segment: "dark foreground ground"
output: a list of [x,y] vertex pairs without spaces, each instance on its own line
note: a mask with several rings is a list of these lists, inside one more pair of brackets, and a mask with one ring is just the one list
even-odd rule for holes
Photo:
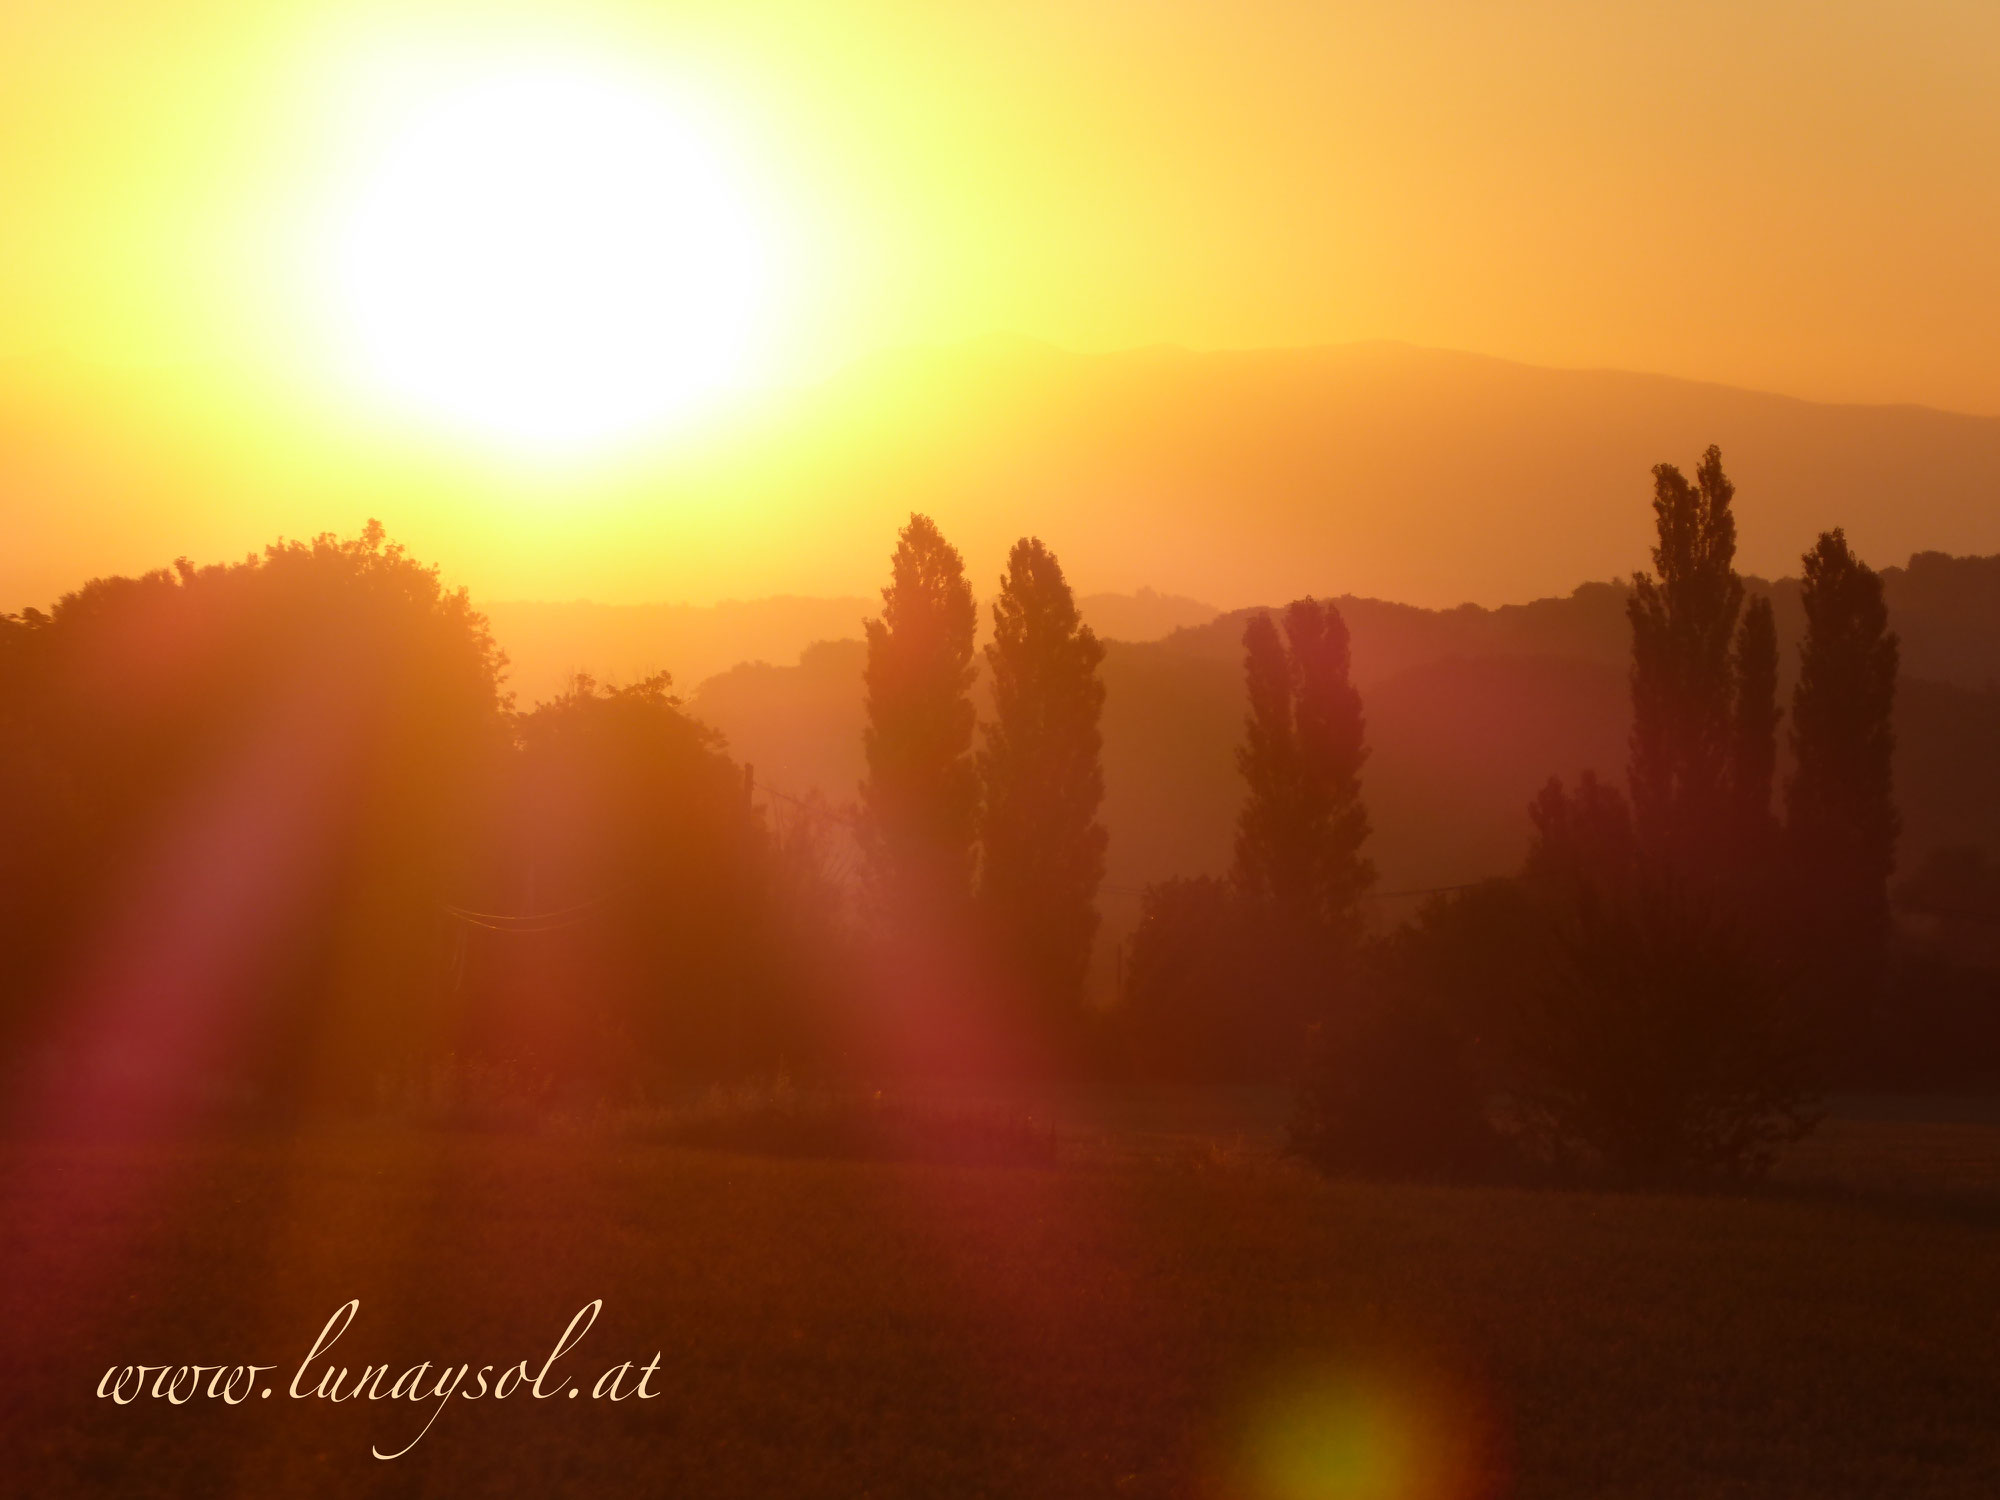
[[[1772,1190],[1745,1198],[1327,1185],[1270,1159],[1261,1116],[1232,1131],[1213,1104],[1190,1108],[1178,1133],[1168,1107],[1105,1117],[1052,1167],[973,1168],[779,1160],[665,1147],[390,1131],[165,1147],[14,1145],[0,1149],[0,1491],[21,1495],[642,1495],[659,1497],[1224,1495],[1249,1497],[1980,1496],[2000,1495],[2000,1126],[1971,1112],[1888,1105],[1845,1111]],[[414,1449],[390,1462],[438,1406],[387,1398],[395,1375],[421,1362],[539,1368],[574,1311],[599,1297],[603,1314],[535,1395],[446,1403]],[[271,1364],[269,1399],[113,1402],[94,1395],[109,1365]],[[333,1368],[388,1364],[383,1400],[292,1399],[287,1386],[327,1317],[351,1297],[361,1309],[333,1351]],[[598,1400],[589,1387],[608,1367],[660,1355],[649,1399]]]

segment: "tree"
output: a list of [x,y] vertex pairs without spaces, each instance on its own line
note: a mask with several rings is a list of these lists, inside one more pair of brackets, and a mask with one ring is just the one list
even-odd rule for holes
[[1803,1135],[1812,1124],[1804,1051],[1758,945],[1708,901],[1656,867],[1640,866],[1639,878],[1625,887],[1588,891],[1550,911],[1554,961],[1538,979],[1524,1021],[1531,1039],[1518,1091],[1528,1135],[1539,1154],[1556,1163],[1586,1165],[1628,1182],[1653,1182],[1714,1175],[1754,1175],[1768,1168],[1778,1148]]
[[1633,711],[1628,782],[1640,842],[1689,872],[1710,870],[1728,828],[1729,760],[1735,723],[1736,680],[1730,656],[1745,591],[1732,565],[1735,551],[1734,487],[1723,472],[1719,448],[1707,448],[1692,484],[1670,463],[1654,468],[1657,544],[1651,553],[1658,577],[1637,573],[1628,610],[1633,636],[1632,702]]
[[1081,619],[1058,562],[1038,538],[1016,542],[993,609],[994,639],[984,650],[992,676],[995,715],[977,759],[983,795],[980,897],[1003,961],[1053,1015],[1073,1015],[1079,1010],[1098,918],[1095,902],[1108,836],[1096,817],[1104,792],[1099,721],[1105,693],[1097,672],[1105,649]]
[[1404,1178],[1458,1178],[1475,1176],[1497,1164],[1500,1142],[1488,1118],[1486,1094],[1462,1028],[1427,973],[1419,929],[1408,927],[1389,939],[1368,945],[1348,994],[1320,1023],[1313,1062],[1288,1125],[1288,1150],[1329,1175]]
[[1805,908],[1802,933],[1805,966],[1842,1029],[1858,1023],[1879,993],[1890,921],[1888,890],[1899,823],[1891,782],[1894,735],[1891,720],[1899,657],[1899,640],[1889,629],[1881,579],[1853,555],[1840,528],[1823,534],[1803,560],[1802,596],[1808,625],[1793,704],[1792,746],[1796,765],[1787,789],[1787,835]]
[[1268,614],[1253,616],[1244,634],[1248,715],[1238,762],[1247,784],[1247,798],[1239,820],[1233,878],[1243,891],[1302,932],[1346,941],[1356,935],[1360,900],[1374,880],[1373,866],[1360,854],[1370,829],[1360,790],[1360,769],[1367,755],[1361,701],[1350,680],[1349,637],[1336,607],[1307,597],[1293,602],[1285,611],[1283,640]]
[[1710,889],[1661,854],[1641,845],[1624,795],[1586,775],[1574,793],[1552,780],[1530,808],[1535,832],[1521,881],[1531,906],[1518,918],[1524,942],[1483,961],[1484,983],[1510,998],[1498,1026],[1522,1139],[1530,1154],[1554,1165],[1586,1167],[1630,1182],[1756,1173],[1811,1125],[1805,1059],[1792,1011],[1762,943]]
[[1119,1015],[1132,1061],[1148,1076],[1200,1081],[1241,1081],[1270,1077],[1275,1053],[1296,1049],[1298,1036],[1289,1031],[1278,1041],[1268,1012],[1245,999],[1263,991],[1242,910],[1243,897],[1231,882],[1211,876],[1177,878],[1149,884],[1142,893],[1139,923],[1132,936]]
[[1374,879],[1372,866],[1359,853],[1369,830],[1358,777],[1366,752],[1360,699],[1350,682],[1348,633],[1336,607],[1308,598],[1293,602],[1284,613],[1284,634],[1265,612],[1252,616],[1244,632],[1247,715],[1238,761],[1247,785],[1231,878],[1170,881],[1146,889],[1128,971],[1126,1007],[1138,1054],[1186,1075],[1266,1079],[1298,1072],[1311,1024],[1328,1019],[1331,999],[1343,988],[1360,933],[1359,901]]
[[1565,897],[1610,886],[1623,886],[1631,880],[1639,856],[1629,802],[1621,791],[1585,771],[1573,793],[1553,776],[1529,806],[1532,837],[1523,872],[1530,884]]
[[[107,1111],[180,1109],[221,1078],[275,1113],[318,1099],[363,1097],[382,1059],[412,1044],[434,1020],[440,904],[458,891],[478,843],[489,775],[509,748],[503,657],[463,590],[450,590],[371,522],[358,536],[279,543],[239,562],[100,579],[0,630],[0,895],[30,894],[0,914],[0,1042],[47,1027],[77,1051],[71,1089],[104,1091]],[[124,1052],[147,1059],[136,1074],[119,1057]]]
[[1728,771],[1730,822],[1750,863],[1759,864],[1776,828],[1772,810],[1776,759],[1778,653],[1772,607],[1767,596],[1751,598],[1743,614],[1732,657],[1735,705]]
[[880,913],[957,909],[970,899],[979,786],[971,753],[976,717],[970,699],[976,610],[960,556],[926,515],[914,514],[899,536],[881,618],[867,621],[864,746],[868,775],[861,789],[860,837],[870,894]]
[[475,998],[462,1042],[492,1045],[508,1031],[534,1035],[541,1064],[567,1074],[626,1081],[661,1075],[708,1079],[772,1068],[781,1056],[801,1060],[801,1029],[778,978],[781,961],[769,835],[750,801],[747,776],[724,752],[720,734],[689,716],[663,673],[609,689],[580,674],[567,691],[519,717],[498,852],[484,889],[460,898],[488,913],[560,913],[554,921],[496,933],[467,922],[465,987]]

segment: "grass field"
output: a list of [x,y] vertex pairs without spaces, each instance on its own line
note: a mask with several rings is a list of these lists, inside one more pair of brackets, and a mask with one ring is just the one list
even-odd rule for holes
[[[1326,1184],[1272,1159],[1266,1113],[1187,1101],[1103,1112],[1050,1167],[969,1167],[775,1159],[669,1147],[388,1130],[169,1146],[6,1146],[0,1204],[5,1338],[0,1444],[10,1494],[858,1496],[1989,1496],[2000,1493],[2000,1126],[1988,1112],[1874,1105],[1843,1110],[1776,1185],[1755,1196],[1651,1196]],[[360,1298],[332,1365],[541,1365],[576,1310],[601,1297],[602,1315],[552,1377],[580,1376],[584,1395],[434,1402],[292,1399],[285,1387],[330,1314]],[[271,1399],[113,1402],[94,1394],[108,1366],[272,1364]],[[647,1401],[595,1399],[588,1386],[606,1367],[660,1355]]]

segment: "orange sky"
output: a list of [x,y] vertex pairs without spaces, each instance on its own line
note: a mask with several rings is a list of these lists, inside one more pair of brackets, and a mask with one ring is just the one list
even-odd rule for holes
[[[293,429],[311,429],[317,465],[367,419],[331,372],[323,294],[310,269],[330,194],[374,129],[370,99],[456,56],[545,52],[652,71],[715,121],[783,239],[784,293],[762,379],[802,384],[880,349],[1014,332],[1089,351],[1170,342],[1211,349],[1390,338],[1552,364],[1661,371],[1820,398],[2000,411],[2000,5],[1971,0],[1908,3],[1172,4],[1164,0],[956,5],[735,0],[714,4],[405,0],[11,0],[0,22],[0,375],[89,428],[51,368],[112,366],[162,401],[228,406],[244,391],[285,415],[229,440],[260,454],[259,478],[284,473]],[[193,528],[196,544],[357,521],[336,506],[236,510],[232,529]],[[476,582],[506,592],[541,592],[532,569],[484,573],[470,541],[465,564]],[[18,568],[0,583],[41,587],[42,573]],[[678,578],[663,593],[699,598],[701,582]],[[417,504],[404,532],[437,531]]]

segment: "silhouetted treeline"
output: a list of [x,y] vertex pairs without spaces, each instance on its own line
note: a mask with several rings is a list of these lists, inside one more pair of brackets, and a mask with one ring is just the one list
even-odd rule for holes
[[446,915],[449,1011],[463,1033],[501,1056],[528,1059],[557,1077],[623,1085],[768,1073],[790,1057],[809,1067],[827,1040],[805,1001],[826,931],[813,925],[797,851],[774,833],[753,803],[749,773],[728,758],[716,734],[683,713],[664,674],[609,689],[586,678],[520,717],[473,880]]
[[[479,614],[370,526],[359,538],[278,545],[240,563],[95,582],[43,613],[0,619],[0,1026],[16,1100],[43,1123],[190,1118],[211,1109],[280,1116],[419,1087],[446,1061],[513,1067],[536,1087],[592,1097],[776,1072],[890,1075],[948,1064],[1011,1072],[1077,1062],[1101,860],[1098,655],[1051,552],[1024,538],[1002,582],[989,661],[1006,688],[978,755],[969,703],[974,606],[957,554],[918,516],[899,545],[869,678],[871,776],[857,816],[822,802],[760,796],[754,772],[682,708],[664,675],[610,688],[580,676],[559,696],[519,713],[503,690],[505,662]],[[839,845],[858,826],[865,879],[849,883]]]
[[241,563],[94,582],[54,608],[0,621],[0,1022],[21,1098],[46,1122],[165,1117],[215,1105],[264,1114],[363,1103],[382,1085],[451,1057],[510,1059],[565,1080],[608,1084],[764,1070],[825,1044],[800,997],[828,992],[829,897],[810,872],[811,842],[769,827],[714,734],[682,713],[662,677],[607,691],[584,679],[559,698],[516,716],[502,690],[503,658],[462,592],[449,592],[371,526],[359,538],[279,545]]
[[1624,781],[1552,779],[1530,806],[1519,873],[1436,895],[1399,928],[1382,921],[1369,852],[1368,730],[1342,610],[1310,597],[1242,627],[1241,797],[1231,869],[1148,887],[1114,1006],[1094,1007],[1086,989],[1105,865],[1102,644],[1084,624],[1055,555],[1035,537],[1013,546],[992,607],[988,711],[975,707],[977,608],[960,553],[920,514],[899,535],[858,689],[865,774],[852,807],[767,787],[655,677],[608,688],[582,676],[551,700],[517,712],[485,620],[381,534],[278,545],[244,562],[92,582],[53,609],[0,619],[0,1027],[29,1117],[58,1122],[219,1106],[269,1114],[360,1102],[451,1057],[506,1061],[584,1097],[785,1070],[864,1077],[1069,1072],[1301,1085],[1295,1144],[1331,1170],[1470,1172],[1512,1161],[1646,1178],[1756,1169],[1805,1127],[1822,1087],[1976,1085],[2000,1050],[1996,880],[1976,849],[1939,857],[1894,890],[1897,657],[1882,581],[1830,530],[1804,558],[1796,667],[1774,604],[1734,572],[1734,490],[1712,448],[1692,475],[1655,470],[1653,567],[1625,591],[1633,716]]
[[1076,1065],[1087,1048],[1084,983],[1095,933],[1106,836],[1096,817],[1103,795],[1100,734],[1102,646],[1081,619],[1058,560],[1038,538],[1022,538],[1012,549],[992,611],[994,635],[984,654],[993,680],[994,716],[981,727],[972,700],[976,608],[960,555],[920,513],[900,533],[880,618],[867,621],[865,756],[857,831],[862,860],[869,980],[879,1026],[870,1051],[887,1067],[1014,1075]]
[[[1802,599],[1807,623],[1790,711],[1791,764],[1778,817],[1779,660],[1772,608],[1735,573],[1734,489],[1712,447],[1690,480],[1671,464],[1655,469],[1653,572],[1636,575],[1628,598],[1633,716],[1626,784],[1552,779],[1530,809],[1533,839],[1520,876],[1434,897],[1412,924],[1373,939],[1284,893],[1273,871],[1327,870],[1348,909],[1365,891],[1359,702],[1347,680],[1346,637],[1336,609],[1304,599],[1287,611],[1284,647],[1267,615],[1245,628],[1244,810],[1233,877],[1153,886],[1132,945],[1122,1029],[1147,1066],[1194,1076],[1250,1078],[1305,1074],[1294,1144],[1329,1170],[1467,1171],[1502,1160],[1644,1180],[1760,1170],[1812,1123],[1817,1090],[1883,1077],[1884,1058],[1910,1061],[1967,1031],[1937,1028],[1941,1006],[1909,1004],[1913,958],[1892,969],[1889,888],[1897,824],[1891,772],[1897,656],[1879,581],[1833,529],[1806,555]],[[1306,723],[1340,725],[1317,741],[1338,816],[1297,797],[1298,773]],[[1338,641],[1319,674],[1334,712],[1306,711],[1306,641]]]
[[448,593],[372,526],[359,539],[278,545],[245,562],[92,582],[44,614],[31,611],[0,626],[0,825],[0,1002],[12,1061],[52,1081],[47,1108],[84,1113],[146,1108],[155,1095],[194,1088],[292,1100],[350,1084],[355,1073],[396,1050],[428,1013],[441,899],[463,878],[489,772],[508,734],[499,653],[463,594]]

